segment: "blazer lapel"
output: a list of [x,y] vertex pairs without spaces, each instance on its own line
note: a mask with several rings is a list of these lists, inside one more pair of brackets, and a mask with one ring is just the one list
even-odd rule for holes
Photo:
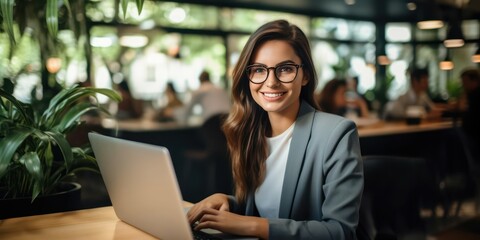
[[303,164],[307,144],[310,138],[315,109],[303,100],[300,107],[299,114],[296,121],[293,133],[288,156],[282,191],[279,213],[279,218],[289,218],[300,174]]

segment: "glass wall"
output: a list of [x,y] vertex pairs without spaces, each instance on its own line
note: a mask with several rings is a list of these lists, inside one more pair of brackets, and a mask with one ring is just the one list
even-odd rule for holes
[[[446,49],[443,44],[443,40],[446,36],[448,26],[432,30],[419,30],[415,25],[408,23],[391,23],[386,25],[387,56],[392,60],[392,64],[388,67],[389,73],[393,75],[394,79],[389,90],[389,95],[390,99],[394,99],[405,92],[409,87],[409,79],[406,70],[412,67],[428,69],[430,74],[429,85],[430,94],[433,99],[437,101],[446,101],[457,90],[451,91],[450,88],[454,85],[458,87],[460,83],[459,76],[462,70],[477,65],[471,61],[471,57],[476,50],[476,44],[468,42],[479,38],[479,23],[475,20],[466,20],[462,22],[462,27],[466,43],[463,47]],[[448,57],[448,58],[454,62],[454,68],[450,70],[440,70],[439,63]]]
[[267,11],[263,11],[251,9],[242,9],[222,8],[221,13],[221,19],[220,26],[221,30],[226,31],[242,31],[247,33],[251,33],[259,27],[264,23],[274,20],[279,19],[285,19],[298,26],[304,30],[305,34],[310,35],[310,18],[306,16],[280,12]]
[[359,77],[359,92],[364,93],[368,90],[373,88],[375,83],[375,69],[372,67],[375,63],[375,47],[374,42],[376,33],[374,24],[370,22],[358,21],[353,21],[335,18],[312,18],[312,48],[314,60],[319,78],[319,83],[318,90],[320,91],[327,82],[334,78],[341,78],[346,79],[354,77]]
[[310,17],[278,12],[241,9],[222,8],[211,6],[170,2],[146,1],[142,12],[139,16],[134,4],[130,4],[124,17],[123,9],[119,9],[119,17],[112,16],[111,1],[92,1],[87,6],[87,17],[93,22],[93,26],[90,30],[93,59],[93,68],[92,81],[98,86],[111,87],[123,80],[128,81],[131,86],[132,95],[136,98],[151,101],[161,106],[164,97],[163,93],[167,83],[172,82],[182,99],[188,98],[188,94],[199,86],[198,76],[203,69],[210,72],[213,83],[224,88],[229,88],[231,72],[250,33],[264,23],[274,19],[284,18],[300,26],[309,35]]
[[[188,97],[188,93],[199,86],[198,75],[204,68],[211,72],[212,80],[218,86],[229,88],[231,79],[231,72],[248,37],[258,26],[270,20],[282,18],[300,26],[311,39],[314,60],[319,78],[318,91],[329,80],[336,77],[347,78],[359,76],[359,89],[361,93],[367,92],[375,87],[378,63],[376,61],[377,32],[375,23],[334,18],[313,17],[289,13],[182,3],[163,1],[146,1],[140,15],[135,4],[129,3],[125,16],[122,7],[115,9],[115,0],[91,0],[86,3],[86,13],[92,55],[87,57],[81,43],[73,41],[72,32],[60,32],[61,42],[69,49],[66,56],[60,56],[63,63],[56,80],[66,86],[83,81],[89,77],[95,85],[110,88],[124,80],[129,82],[135,97],[146,101],[161,102],[166,83],[172,82],[183,98]],[[462,28],[467,42],[464,47],[448,50],[443,47],[442,42],[446,35],[447,26],[437,30],[419,30],[413,23],[386,23],[385,28],[385,51],[391,63],[386,67],[388,77],[392,76],[393,80],[388,89],[388,98],[393,99],[408,89],[409,83],[406,70],[413,65],[428,68],[431,74],[430,85],[431,94],[443,99],[449,96],[449,85],[459,83],[459,73],[466,67],[476,65],[470,61],[470,57],[478,47],[477,41],[480,37],[478,20],[462,21]],[[0,74],[2,78],[17,73],[22,69],[26,70],[18,79],[18,86],[24,86],[20,92],[30,92],[31,86],[37,84],[39,80],[38,70],[39,56],[30,56],[37,52],[28,48],[39,48],[34,38],[22,40],[20,44],[30,42],[27,47],[17,47],[13,56],[14,61],[8,61],[10,50],[8,39],[4,33],[0,33]],[[455,67],[449,71],[441,71],[437,64],[448,55],[454,61]],[[91,72],[86,75],[87,61],[91,61]],[[23,85],[23,78],[27,79]]]

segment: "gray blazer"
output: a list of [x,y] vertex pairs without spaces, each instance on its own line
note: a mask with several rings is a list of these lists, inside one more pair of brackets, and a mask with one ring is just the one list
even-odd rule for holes
[[[269,239],[354,239],[359,217],[359,211],[363,188],[363,170],[358,135],[355,124],[350,120],[334,115],[317,111],[306,102],[302,102],[293,132],[283,185],[278,219],[269,219]],[[238,213],[251,216],[258,216],[253,193],[248,195],[245,205],[239,206],[232,197],[231,209]]]

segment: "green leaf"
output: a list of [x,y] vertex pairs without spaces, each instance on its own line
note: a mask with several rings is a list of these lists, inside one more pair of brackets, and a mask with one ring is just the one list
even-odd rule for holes
[[80,98],[83,94],[78,88],[73,88],[69,89],[64,89],[53,98],[52,99],[47,109],[43,113],[38,123],[48,129],[52,128],[54,123],[58,121],[58,118],[61,118],[63,113],[67,110],[67,107],[76,103],[67,99],[76,99]]
[[95,158],[84,151],[80,148],[76,147],[72,149],[73,152],[75,157],[74,158],[78,160],[75,162],[75,166],[74,168],[76,169],[80,167],[85,168],[91,168],[92,171],[98,171],[98,164]]
[[89,90],[93,92],[98,93],[104,95],[117,102],[120,102],[122,99],[121,95],[117,92],[110,89],[100,88],[90,88]]
[[44,194],[47,194],[53,191],[62,179],[68,176],[70,174],[65,174],[66,170],[65,166],[59,166],[59,167],[54,173],[49,176],[51,178],[47,179],[46,179],[45,183]]
[[50,34],[53,38],[56,38],[58,30],[58,9],[57,0],[47,0],[46,11],[46,21],[48,30]]
[[62,153],[65,164],[67,171],[69,170],[73,162],[73,155],[72,150],[70,145],[63,134],[57,132],[47,131],[46,130],[45,134],[49,135],[54,141],[57,145]]
[[0,180],[6,173],[6,171],[14,155],[18,148],[24,141],[27,138],[34,132],[34,129],[26,128],[18,128],[13,131],[2,139],[0,141]]
[[64,133],[69,129],[76,125],[82,115],[91,110],[99,109],[104,112],[108,114],[109,114],[106,110],[85,102],[86,103],[81,103],[74,106],[62,117],[60,123],[56,124],[54,128],[56,131]]
[[121,0],[121,4],[123,11],[123,16],[125,20],[126,16],[128,4],[130,0]]
[[70,0],[65,0],[63,1],[66,7],[69,14],[69,16],[73,17],[72,18],[74,17],[72,13],[71,7],[69,1]]
[[46,146],[39,146],[44,148],[43,156],[43,160],[45,165],[45,175],[47,176],[50,174],[54,159],[54,157],[51,144],[48,140],[46,143]]
[[24,165],[27,170],[30,174],[35,180],[35,182],[37,182],[41,184],[43,181],[43,176],[42,165],[38,155],[36,152],[26,152],[19,160],[19,162]]
[[63,89],[56,95],[51,99],[48,107],[43,113],[40,119],[39,124],[41,125],[45,125],[50,119],[50,123],[52,121],[51,117],[55,114],[58,114],[58,110],[59,112],[65,105],[66,104],[65,99],[79,94],[77,88],[73,88]]
[[22,115],[25,121],[29,124],[33,125],[33,118],[27,113],[25,104],[17,100],[13,95],[6,92],[1,89],[0,90],[0,97],[4,97],[5,98],[13,104],[18,112]]
[[69,109],[71,105],[72,106],[82,101],[82,98],[86,98],[89,102],[88,97],[91,96],[95,97],[96,93],[102,94],[106,96],[115,101],[121,101],[121,96],[116,92],[110,89],[106,89],[86,87],[77,87],[62,90],[59,94],[52,99],[48,108],[43,114],[41,118],[40,123],[46,125],[45,127],[50,128],[57,123],[63,118],[66,111],[65,109]]
[[32,190],[32,198],[31,202],[33,202],[38,196],[42,191],[43,187],[43,183],[39,182],[35,182]]
[[16,45],[13,27],[13,16],[14,0],[0,0],[0,8],[1,14],[3,17],[3,22],[4,28],[8,34],[11,46],[9,47],[13,48]]
[[136,2],[139,16],[141,13],[143,8],[144,0],[136,0]]

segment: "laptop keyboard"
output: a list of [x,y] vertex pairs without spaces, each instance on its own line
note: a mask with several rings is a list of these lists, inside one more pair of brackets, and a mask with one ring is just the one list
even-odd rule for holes
[[195,240],[217,240],[222,238],[216,237],[214,236],[204,232],[195,230],[192,229],[193,235]]

